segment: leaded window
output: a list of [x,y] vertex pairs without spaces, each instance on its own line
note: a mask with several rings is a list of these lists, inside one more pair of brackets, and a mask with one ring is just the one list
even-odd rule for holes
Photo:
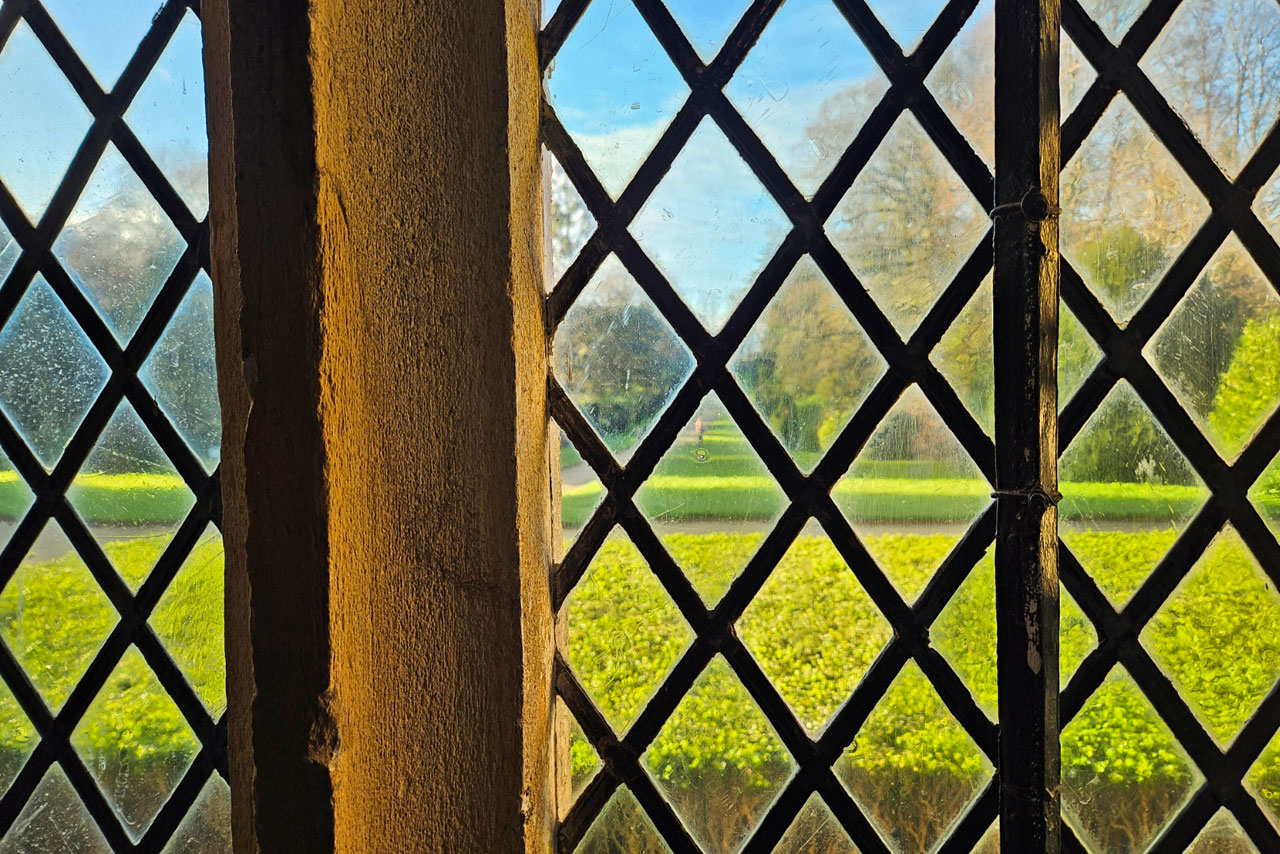
[[[1061,761],[1061,849],[1093,853],[1280,851],[1280,640],[1276,640],[1280,338],[1280,175],[1280,7],[1272,0],[1062,1],[1060,47],[1034,27],[1057,33],[1057,2],[810,0],[563,0],[547,3],[542,35],[551,413],[560,442],[558,489],[564,545],[552,578],[560,629],[556,680],[562,767],[560,851],[990,852],[999,849],[998,818],[1055,810],[1058,791],[1016,786]],[[1047,671],[996,656],[997,639],[1044,628]],[[1025,63],[1043,47],[1056,98],[1037,105]],[[1016,483],[1022,450],[1042,447],[1061,472]],[[1022,233],[1061,247],[1060,274],[1036,281],[1035,247]],[[1060,195],[1034,182],[1042,164],[1061,169]],[[1035,545],[1038,530],[1061,533],[1057,557]],[[1053,577],[1029,580],[1016,563],[1027,555]]]
[[230,850],[225,727],[226,694],[222,634],[222,555],[218,475],[220,420],[213,361],[212,287],[208,274],[208,181],[200,18],[198,2],[4,0],[0,6],[0,559],[0,852],[222,852]]

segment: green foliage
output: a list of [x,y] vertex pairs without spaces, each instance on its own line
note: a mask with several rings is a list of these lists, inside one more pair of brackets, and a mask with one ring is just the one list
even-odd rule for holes
[[[72,502],[77,512],[86,523],[114,526],[159,525],[171,524],[182,520],[193,503],[192,494],[180,477],[172,474],[125,473],[79,475],[72,487]],[[0,520],[17,520],[31,505],[31,493],[15,472],[0,470]]]
[[1075,481],[1126,483],[1194,484],[1194,475],[1185,458],[1165,433],[1156,423],[1138,397],[1125,386],[1121,386],[1107,398],[1081,434],[1073,441],[1063,456],[1061,472],[1063,478]]
[[1165,267],[1166,257],[1165,246],[1159,241],[1149,239],[1131,225],[1126,224],[1109,229],[1093,240],[1083,243],[1078,252],[1078,261],[1088,273],[1092,286],[1116,302],[1123,302],[1137,285],[1152,287]]
[[[851,692],[849,673],[860,674],[888,638],[885,623],[858,584],[833,584],[833,574],[849,572],[833,545],[823,537],[799,537],[739,623],[741,637],[804,724],[819,728]],[[1206,557],[1204,580],[1186,585],[1142,639],[1164,667],[1198,674],[1197,711],[1211,728],[1235,727],[1272,683],[1280,639],[1258,629],[1259,591],[1250,556],[1242,548],[1221,547]],[[900,792],[912,791],[914,804],[959,798],[987,773],[981,755],[951,719],[923,676],[907,669],[857,734],[857,745],[842,757],[840,768],[869,809],[904,820]],[[1105,787],[1110,794],[1082,807],[1081,821],[1103,827],[1118,807],[1176,797],[1191,772],[1152,707],[1125,680],[1106,681],[1063,735],[1064,774],[1070,787]],[[769,728],[761,726],[741,688],[717,675],[685,702],[699,714],[681,716],[681,726],[662,731],[646,756],[651,772],[691,798],[713,799],[728,786],[769,790],[785,777],[789,760]],[[600,583],[625,562],[627,577],[648,570],[628,542],[611,540],[590,571],[597,582],[576,594],[569,653],[576,669],[581,645],[603,635],[620,635],[606,688],[592,694],[610,716],[620,706],[634,716],[688,637],[667,596],[654,584],[637,602],[638,586]],[[982,561],[935,624],[934,642],[990,713],[995,707],[993,572],[990,556]],[[1085,554],[1100,582],[1115,588],[1136,587],[1143,579],[1152,553],[1164,553],[1173,539],[1166,530],[1149,533],[1084,532],[1072,548]],[[921,587],[949,550],[951,538],[943,535],[866,537],[872,552],[891,556],[886,572]],[[706,565],[740,565],[738,559],[715,560],[715,551],[751,552],[757,537],[685,534],[666,542],[679,562],[695,559]],[[1082,614],[1068,599],[1063,606],[1063,674],[1065,680],[1096,641]],[[1269,751],[1250,776],[1273,808],[1280,810],[1280,749]],[[1232,653],[1221,647],[1224,632],[1247,635],[1248,649]],[[641,617],[622,626],[608,616],[624,602]],[[1235,597],[1239,607],[1222,607]]]
[[1280,374],[1275,370],[1280,361],[1280,314],[1271,314],[1260,319],[1251,320],[1245,325],[1233,358],[1218,387],[1208,424],[1227,448],[1239,449],[1248,441],[1280,397]]
[[[41,562],[28,561],[0,595],[0,634],[43,693],[58,706],[64,701],[118,618],[79,559],[69,555]],[[87,745],[116,754],[125,750],[139,762],[167,760],[167,749],[185,744],[187,724],[164,692],[134,690],[154,680],[141,656],[128,656],[111,675],[102,691],[108,698],[98,716],[82,732]],[[224,692],[225,660],[221,653],[222,573],[221,540],[207,539],[199,543],[173,583],[173,590],[153,615],[151,623],[162,636],[181,626],[207,626],[198,639],[204,649],[203,664],[183,669],[197,693]],[[150,571],[160,550],[155,541],[108,543],[105,552],[124,577],[143,577]],[[23,746],[24,728],[17,720],[0,720],[0,752],[20,751]],[[16,704],[0,706],[0,714],[19,714]],[[129,732],[128,739],[112,734]]]
[[[875,658],[889,637],[887,625],[827,538],[802,536],[793,545],[738,625],[745,643],[802,721],[817,730],[849,695],[853,682]],[[1256,698],[1270,688],[1280,639],[1256,628],[1259,615],[1274,594],[1261,586],[1247,551],[1230,539],[1215,547],[1144,634],[1142,643],[1195,695],[1194,708],[1214,733],[1228,734],[1250,713]],[[608,718],[624,731],[692,637],[676,609],[630,542],[611,537],[571,598],[569,659]],[[866,808],[899,823],[939,821],[913,812],[905,805],[963,803],[988,772],[984,759],[950,717],[927,681],[911,666],[904,670],[837,765]],[[735,679],[725,669],[703,677],[644,757],[647,766],[679,798],[701,803],[734,792],[761,806],[789,774],[792,761]],[[1067,788],[1092,787],[1108,794],[1082,807],[1081,821],[1103,829],[1116,808],[1177,797],[1191,772],[1148,702],[1123,678],[1106,681],[1063,734],[1063,767]],[[26,564],[21,581],[0,593],[0,630],[26,668],[65,697],[116,618],[81,565],[66,558]],[[129,656],[109,678],[101,714],[77,733],[81,744],[129,753],[129,761],[146,767],[168,763],[191,746],[185,722],[161,692],[138,689],[152,680],[140,656]],[[995,703],[993,575],[989,556],[978,565],[934,626],[933,641],[988,711]],[[216,540],[202,542],[150,622],[164,638],[221,610],[221,563]],[[1151,555],[1169,547],[1167,531],[1148,533],[1084,532],[1073,545],[1103,582],[1120,589],[1139,585]],[[665,544],[683,567],[726,584],[759,542],[759,535],[687,534],[666,537]],[[899,583],[922,587],[952,546],[950,535],[890,535],[865,539]],[[199,635],[205,655],[174,654],[200,695],[217,694],[223,678],[218,630]],[[32,743],[15,702],[0,702],[0,748],[8,765],[22,761]],[[1271,747],[1250,774],[1251,783],[1271,808],[1280,810],[1280,746]],[[1069,672],[1093,642],[1077,611],[1063,603],[1063,672]],[[158,553],[154,542],[109,544],[107,553],[122,572],[144,577]],[[577,776],[591,772],[599,762],[581,741],[569,749]]]
[[[865,478],[839,481],[832,494],[838,506],[865,522],[968,521],[990,503],[990,486],[981,481],[952,479]],[[763,489],[772,490],[773,482],[766,476],[719,477],[715,476],[671,477],[656,475],[646,481],[646,497],[651,504],[641,501],[642,510],[662,506],[665,521],[711,520],[758,521],[773,519],[785,506],[785,498],[762,498]],[[1197,509],[1205,498],[1197,487],[1173,484],[1149,486],[1142,483],[1064,483],[1060,517],[1066,519],[1168,520]],[[600,499],[603,487],[595,482],[563,490],[562,516],[567,527],[584,525]]]

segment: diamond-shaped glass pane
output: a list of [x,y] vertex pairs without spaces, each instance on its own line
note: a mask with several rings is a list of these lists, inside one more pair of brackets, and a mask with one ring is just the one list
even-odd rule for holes
[[838,777],[881,834],[895,851],[933,852],[944,839],[946,833],[991,778],[993,766],[951,714],[914,661],[908,662],[860,729],[853,743],[834,765]]
[[629,789],[620,786],[588,830],[582,841],[575,850],[575,854],[620,854],[624,852],[645,852],[649,854],[670,854],[670,849]]
[[134,591],[140,586],[172,539],[196,499],[127,400],[120,405],[68,490],[68,499],[103,548],[117,571]]
[[997,717],[996,628],[993,549],[987,549],[930,628],[930,641],[933,647],[945,657],[973,694],[976,701],[993,721]]
[[1127,672],[1117,666],[1061,734],[1062,813],[1090,852],[1144,851],[1203,778]]
[[62,768],[55,764],[48,771],[0,843],[0,854],[52,854],[56,852],[74,852],[78,854],[111,854],[112,849],[81,802]]
[[1060,302],[1058,337],[1058,359],[1059,407],[1065,407],[1101,359],[1101,351],[1094,340],[1064,302]]
[[702,403],[637,493],[634,499],[705,602],[712,606],[719,600],[786,507],[787,498],[715,394],[710,394]]
[[19,21],[0,51],[0,180],[15,197],[29,220],[39,221],[90,126],[92,116],[32,31],[24,22]]
[[683,698],[643,757],[657,784],[694,837],[708,854],[729,854],[736,850],[757,824],[794,771],[795,764],[770,724],[722,657],[716,656]]
[[694,132],[664,178],[628,228],[687,305],[710,331],[718,332],[784,236],[789,224],[784,214],[714,122],[707,117]]
[[693,356],[621,263],[612,255],[608,257],[569,311],[555,335],[553,358],[556,378],[601,438],[619,459],[625,461],[694,369]]
[[125,116],[126,121],[196,218],[203,218],[208,209],[208,143],[206,127],[202,38],[199,20],[192,11],[187,11],[165,50],[135,97]]
[[594,231],[596,223],[575,185],[554,155],[544,149],[543,154],[545,181],[544,193],[545,207],[544,216],[546,272],[545,287],[550,292],[575,259]]
[[1077,46],[1064,32],[1061,36],[1060,45],[1060,82],[1061,116],[1064,122],[1072,113],[1079,104],[1097,76],[1096,72]]
[[95,306],[123,345],[130,339],[185,249],[186,242],[115,147],[109,145],[53,247],[54,253]]
[[7,545],[14,529],[33,503],[34,495],[27,484],[13,467],[8,457],[0,450],[0,550]]
[[217,389],[213,318],[213,286],[208,274],[200,272],[140,371],[139,376],[188,445],[209,471],[220,461],[221,439],[221,412]]
[[229,785],[215,772],[206,783],[197,799],[163,850],[161,854],[232,854],[231,833],[231,801]]
[[903,336],[909,334],[977,246],[990,225],[986,213],[912,116],[906,113],[896,122],[826,224],[828,233],[863,285]]
[[557,737],[565,737],[568,741],[568,751],[562,750],[559,754],[561,761],[567,761],[568,765],[569,799],[562,803],[562,815],[602,767],[602,762],[598,753],[588,740],[580,725],[563,700],[556,698],[556,714]]
[[1280,375],[1273,369],[1280,359],[1280,296],[1233,234],[1211,260],[1202,275],[1147,346],[1144,352],[1219,452],[1231,460],[1240,452],[1280,401]]
[[564,605],[568,626],[567,659],[614,730],[620,733],[629,726],[693,637],[680,613],[633,544],[619,531],[606,540]]
[[708,64],[713,60],[749,4],[749,0],[722,0],[716,3],[707,3],[703,0],[665,0],[665,4],[703,61]]
[[906,54],[913,52],[945,4],[942,0],[914,0],[908,3],[901,0],[871,0],[868,4]]
[[688,94],[688,87],[630,0],[593,0],[553,60],[546,82],[547,96],[563,126],[573,138],[604,188],[615,198],[623,191],[643,160],[657,142]]
[[224,646],[224,548],[221,535],[211,523],[198,541],[154,609],[149,623],[212,716],[216,719],[226,708],[226,660]]
[[138,650],[130,646],[72,734],[71,742],[134,841],[141,837],[182,778],[201,746],[199,741]]
[[792,544],[738,623],[738,633],[768,677],[810,733],[817,734],[848,697],[893,634],[892,628],[876,607],[830,540],[823,536],[802,535]]
[[808,254],[798,263],[728,364],[729,369],[801,469],[811,472],[825,451],[841,432],[885,368],[884,360]]
[[813,794],[799,813],[774,851],[778,854],[859,854],[858,850],[829,808],[819,795]]
[[1124,96],[1118,94],[1079,150],[1063,169],[1061,181],[1061,244],[1064,257],[1118,321],[1127,321],[1151,292],[1208,213],[1207,202]]
[[1081,0],[1081,5],[1114,44],[1119,44],[1124,35],[1146,6],[1149,0]]
[[1280,456],[1277,456],[1251,488],[1248,495],[1256,508],[1273,533],[1280,537]]
[[4,682],[0,680],[0,798],[6,792],[34,750],[39,740],[38,732],[25,714],[13,693]]
[[561,528],[563,536],[563,544],[566,549],[575,539],[603,499],[605,490],[599,477],[588,463],[584,461],[565,433],[557,428],[555,432],[559,436],[560,498]]
[[1232,814],[1223,807],[1218,811],[1186,850],[1188,854],[1259,854],[1258,850],[1252,843]]
[[908,601],[914,600],[971,521],[990,503],[991,487],[918,387],[912,384],[892,408],[831,494],[870,553]]
[[1274,826],[1280,831],[1280,734],[1277,734],[1266,747],[1259,758],[1249,770],[1245,779],[1245,785],[1263,809]]
[[994,435],[994,370],[993,347],[993,294],[992,275],[987,275],[973,296],[942,337],[932,354],[931,359],[987,434]]
[[110,91],[150,27],[163,4],[158,0],[139,2],[135,0],[42,0],[44,5],[79,56],[105,90]]
[[[989,167],[994,165],[994,29],[994,0],[981,0],[958,35],[954,39],[927,80],[928,87],[944,110]],[[903,7],[914,10],[919,4],[908,3]]]
[[831,170],[888,88],[888,81],[843,16],[829,0],[790,0],[782,5],[725,89],[725,94],[776,158],[800,191],[810,198]]
[[0,595],[0,635],[53,712],[60,708],[117,621],[117,616],[108,599],[56,523],[50,521]]
[[1060,537],[1114,604],[1122,607],[1145,579],[1210,494],[1186,460],[1129,385],[1123,381],[1114,388],[1062,456],[1060,464]]
[[53,467],[107,379],[107,366],[42,276],[37,276],[0,334],[0,405],[46,468]]
[[1170,675],[1180,692],[1220,745],[1229,743],[1280,677],[1280,641],[1270,629],[1280,623],[1280,597],[1237,532],[1229,526],[1221,532],[1176,591],[1142,631],[1142,641],[1162,668]]
[[0,222],[0,284],[2,284],[15,265],[21,253],[21,248],[14,237],[1,220]]
[[1280,111],[1280,89],[1274,83],[1280,68],[1280,46],[1275,35],[1280,28],[1280,8],[1271,0],[1185,0],[1142,60],[1141,67],[1216,160],[1233,177],[1271,129]]

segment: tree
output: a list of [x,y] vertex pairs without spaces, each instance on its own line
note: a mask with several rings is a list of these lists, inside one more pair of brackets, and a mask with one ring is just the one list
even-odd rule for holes
[[802,258],[768,307],[733,361],[735,375],[790,451],[815,452],[828,447],[883,368],[883,360],[809,256]]
[[692,356],[614,255],[609,257],[567,314],[555,336],[554,365],[557,378],[594,426],[615,449],[631,446],[660,413],[692,369]]

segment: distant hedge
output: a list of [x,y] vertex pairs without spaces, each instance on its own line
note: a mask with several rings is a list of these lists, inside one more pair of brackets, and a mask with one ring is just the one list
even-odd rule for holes
[[[831,493],[837,505],[853,519],[869,522],[926,522],[969,521],[990,502],[991,487],[983,481],[952,478],[862,477],[839,481]],[[654,518],[670,521],[698,520],[765,521],[775,518],[788,502],[771,478],[762,475],[708,476],[657,474],[651,476],[635,499],[642,510]],[[1093,483],[1063,483],[1060,515],[1061,519],[1160,520],[1182,517],[1195,511],[1208,497],[1197,487],[1171,484]],[[598,480],[563,490],[562,519],[566,528],[583,525],[604,495]],[[1255,497],[1264,513],[1280,518],[1280,496],[1267,493]]]
[[[73,482],[68,495],[78,514],[88,523],[116,526],[162,525],[180,521],[194,504],[194,496],[178,475],[141,473],[109,474],[80,474]],[[20,518],[31,505],[32,497],[28,488],[13,470],[0,470],[0,519],[13,520]]]

